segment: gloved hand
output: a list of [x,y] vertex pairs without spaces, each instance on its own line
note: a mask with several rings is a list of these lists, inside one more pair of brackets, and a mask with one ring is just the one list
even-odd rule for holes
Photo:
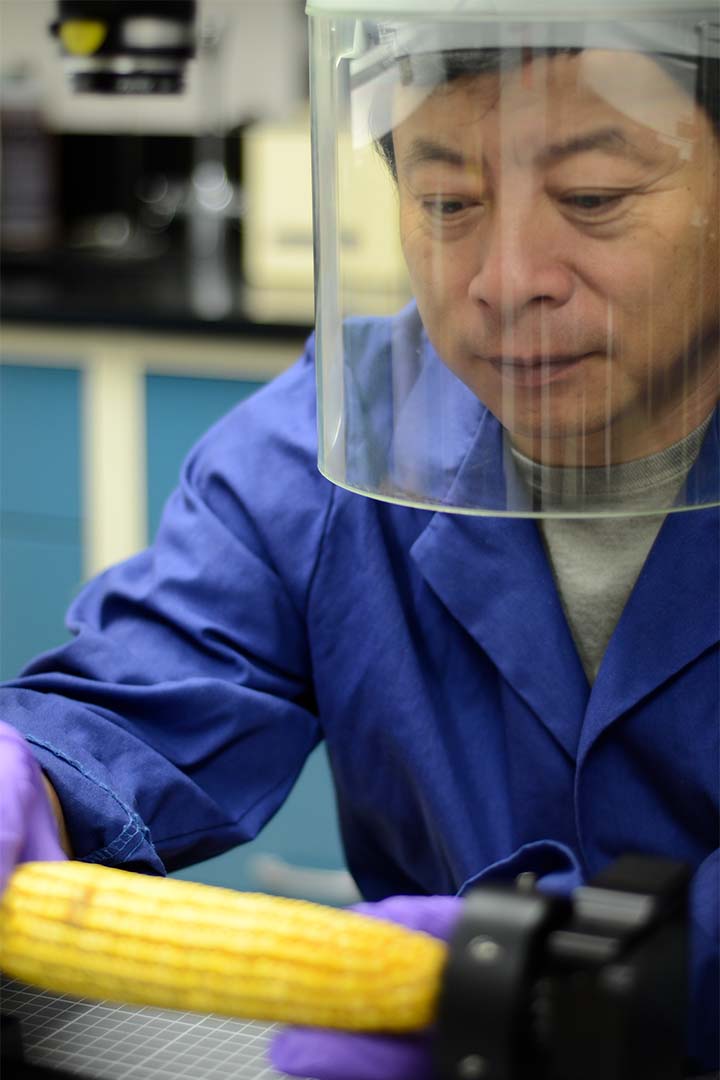
[[26,740],[12,727],[0,721],[0,894],[2,893],[13,870],[18,863],[33,860],[58,861],[66,858],[60,843],[58,827],[45,789],[40,768]]
[[[431,1080],[433,1073],[430,1034],[422,1033],[411,1036],[353,1034],[316,1028],[285,1028],[273,1041],[270,1048],[270,1060],[279,1071],[316,1080]],[[358,904],[352,909],[363,914],[392,921],[446,940],[450,937],[462,906],[462,900],[456,897],[442,896],[421,897],[399,896],[375,903]]]

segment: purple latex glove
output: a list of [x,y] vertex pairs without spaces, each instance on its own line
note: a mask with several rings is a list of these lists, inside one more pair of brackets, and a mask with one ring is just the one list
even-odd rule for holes
[[43,783],[41,771],[26,740],[15,729],[0,721],[0,893],[2,893],[13,870],[18,863],[34,860],[58,861],[66,858],[60,844],[58,827]]
[[[282,1072],[315,1080],[432,1080],[433,1072],[430,1035],[402,1036],[353,1034],[316,1028],[285,1028],[273,1041],[270,1048],[270,1058],[274,1067]],[[451,934],[462,907],[462,900],[456,897],[438,896],[424,897],[398,896],[376,903],[357,904],[353,909],[363,914],[401,924],[409,928],[423,931],[446,941]]]

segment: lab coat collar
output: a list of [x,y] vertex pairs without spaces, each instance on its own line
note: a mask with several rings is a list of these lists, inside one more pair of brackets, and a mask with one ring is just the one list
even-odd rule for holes
[[607,727],[720,640],[720,510],[713,508],[669,514],[664,523],[611,638],[592,690],[580,747],[582,755]]
[[412,556],[429,586],[464,629],[472,636],[508,682],[545,725],[572,759],[575,755],[589,689],[556,589],[535,521],[526,519],[478,518],[436,512],[411,549]]
[[[428,584],[455,618],[475,640],[513,688],[540,719],[572,759],[575,754],[589,690],[589,686],[565,618],[536,522],[529,519],[436,512],[410,552]],[[450,432],[443,467],[433,477],[435,498],[453,505],[472,505],[482,490],[482,502],[490,512],[502,512],[508,504],[529,506],[528,495],[505,445],[505,433],[497,420],[453,375],[448,386],[435,386],[436,398],[441,389],[454,406],[456,421]],[[447,379],[446,368],[427,346],[425,370],[407,400],[397,431],[395,465],[398,470],[412,458],[412,432],[419,430],[413,414],[413,403],[426,396],[425,382]]]
[[[456,619],[480,645],[505,678],[532,709],[569,755],[585,750],[606,727],[720,639],[720,510],[711,509],[670,513],[666,519],[617,626],[591,692],[563,611],[535,520],[436,513],[413,546],[412,555],[426,581]],[[479,462],[509,460],[501,451],[501,426],[487,413],[449,491],[455,502],[464,484],[473,484]],[[717,499],[720,447],[717,412],[686,484],[698,501]],[[498,500],[505,497],[506,485],[518,482],[498,464],[494,481]]]
[[[720,507],[674,512],[667,516],[621,616],[594,683],[580,749],[584,754],[597,737],[614,721],[720,640]],[[684,486],[688,497],[698,504],[717,502],[720,489],[720,407],[715,412],[696,461]]]
[[[440,360],[427,338],[415,313],[410,313],[401,333],[396,333],[393,343],[393,398],[395,409],[390,456],[390,479],[392,487],[405,496],[417,493],[418,501],[450,506],[481,506],[491,513],[503,513],[510,504],[515,509],[530,509],[530,496],[516,469],[503,428],[477,396]],[[432,429],[428,428],[428,415],[433,417]]]

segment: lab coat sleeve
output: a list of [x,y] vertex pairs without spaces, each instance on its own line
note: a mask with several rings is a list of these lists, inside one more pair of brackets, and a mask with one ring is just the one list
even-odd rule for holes
[[68,613],[71,642],[38,658],[2,690],[2,715],[27,737],[61,799],[76,857],[160,873],[212,856],[254,836],[280,806],[319,737],[305,627],[305,606],[333,492],[316,469],[313,357],[311,341],[302,362],[232,412],[204,437],[185,462],[180,485],[169,501],[155,542],[148,550],[101,575],[84,589]]

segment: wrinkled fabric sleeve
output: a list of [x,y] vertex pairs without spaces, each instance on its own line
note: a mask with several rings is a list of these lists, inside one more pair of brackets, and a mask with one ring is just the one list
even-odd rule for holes
[[316,469],[313,339],[300,362],[227,416],[203,438],[184,463],[180,485],[169,500],[155,541],[149,549],[101,575],[83,590],[68,612],[68,625],[74,636],[69,643],[36,659],[2,691],[2,717],[25,734],[60,797],[76,857],[160,873],[215,855],[254,836],[282,803],[319,737],[305,624],[305,608],[333,491]]

